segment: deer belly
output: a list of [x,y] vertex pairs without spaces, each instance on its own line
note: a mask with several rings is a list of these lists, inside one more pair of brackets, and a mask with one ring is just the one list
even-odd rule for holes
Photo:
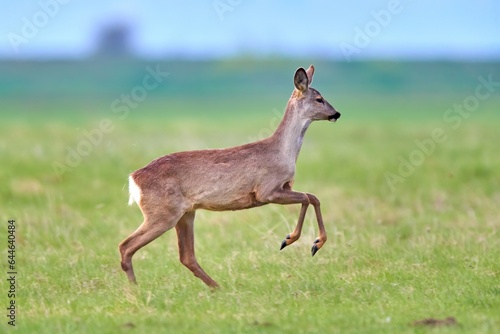
[[215,196],[211,198],[206,198],[193,206],[196,209],[204,209],[214,211],[218,211],[239,210],[251,208],[264,205],[265,203],[260,202],[256,200],[255,193],[249,193],[243,196],[231,197],[227,197]]

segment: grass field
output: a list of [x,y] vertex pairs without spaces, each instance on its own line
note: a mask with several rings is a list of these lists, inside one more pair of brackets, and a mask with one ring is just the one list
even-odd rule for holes
[[[222,286],[213,292],[178,262],[176,233],[172,230],[134,255],[134,264],[139,286],[131,286],[120,268],[117,245],[143,221],[138,207],[127,207],[126,175],[157,157],[175,151],[237,145],[270,134],[279,120],[275,110],[282,112],[289,94],[281,94],[261,100],[216,94],[212,99],[148,99],[123,119],[109,112],[109,102],[54,101],[37,104],[33,112],[15,112],[26,107],[27,101],[9,101],[5,105],[0,130],[2,220],[16,219],[18,306],[15,332],[26,333],[422,333],[431,331],[429,326],[413,324],[420,319],[455,317],[457,325],[434,327],[433,333],[495,333],[500,327],[500,157],[498,153],[500,96],[497,90],[479,104],[467,118],[444,119],[447,109],[473,95],[477,82],[472,81],[460,92],[432,95],[353,93],[340,96],[314,85],[343,114],[338,123],[313,123],[308,132],[297,165],[295,189],[314,193],[320,199],[329,240],[313,258],[309,250],[318,233],[312,209],[308,212],[301,240],[279,252],[281,240],[295,227],[299,206],[270,206],[237,212],[196,212],[196,253],[201,266]],[[112,123],[95,144],[83,144],[105,118]],[[0,280],[3,312],[8,304],[6,279]],[[0,230],[2,254],[6,254],[7,239],[5,227]],[[68,150],[87,152],[67,160]],[[3,315],[2,332],[13,330]],[[441,129],[439,141],[432,139],[435,129]],[[101,105],[103,112],[87,111]],[[65,169],[53,170],[55,161]],[[6,255],[1,265],[7,273]],[[318,81],[325,80],[317,67]],[[180,111],[162,113],[164,109]]]

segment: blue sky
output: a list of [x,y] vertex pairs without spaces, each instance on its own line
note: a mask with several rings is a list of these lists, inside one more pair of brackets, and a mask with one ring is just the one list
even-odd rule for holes
[[115,22],[126,22],[133,27],[132,42],[134,52],[143,57],[154,58],[173,56],[193,58],[228,57],[241,54],[258,56],[277,55],[308,57],[324,57],[348,60],[373,58],[434,59],[463,59],[467,60],[500,59],[500,0],[444,0],[440,1],[422,0],[359,0],[349,1],[306,0],[302,1],[286,0],[267,1],[261,0],[154,1],[150,0],[113,1],[40,0],[36,1],[3,1],[3,9],[0,15],[0,58],[37,58],[84,57],[92,54],[96,47],[96,37],[103,26]]

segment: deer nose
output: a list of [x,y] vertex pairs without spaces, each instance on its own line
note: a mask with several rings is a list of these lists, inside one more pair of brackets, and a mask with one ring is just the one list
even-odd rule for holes
[[328,117],[328,120],[332,121],[336,121],[339,117],[340,119],[341,113],[337,112],[336,113]]

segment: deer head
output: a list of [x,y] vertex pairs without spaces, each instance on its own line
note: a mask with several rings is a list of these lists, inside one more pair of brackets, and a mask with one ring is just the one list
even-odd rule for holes
[[327,120],[335,122],[341,115],[334,107],[323,98],[320,92],[309,86],[312,82],[314,73],[314,66],[311,65],[307,70],[307,71],[302,68],[297,69],[294,76],[294,81],[295,89],[292,97],[295,101],[296,105],[296,110],[299,110],[301,118],[312,121],[321,120]]

